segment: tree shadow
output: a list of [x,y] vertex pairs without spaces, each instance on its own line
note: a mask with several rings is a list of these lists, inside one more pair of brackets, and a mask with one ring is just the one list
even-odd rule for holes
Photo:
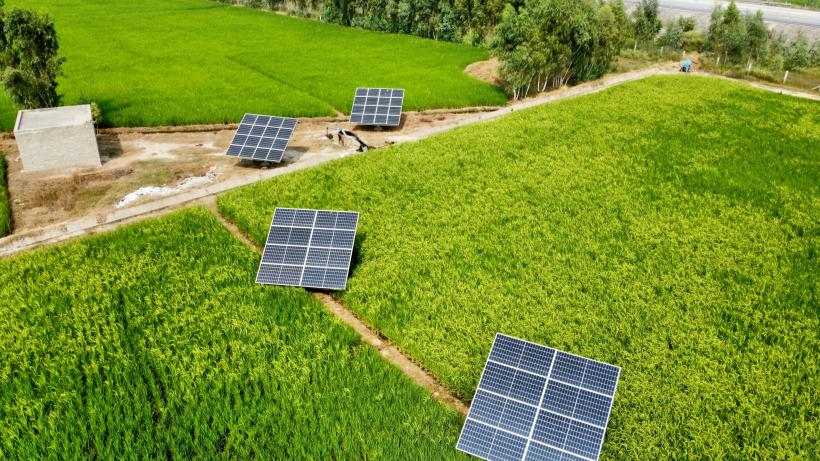
[[123,153],[123,147],[118,133],[97,133],[97,142],[101,163],[105,164],[110,161],[121,156]]
[[362,258],[361,249],[363,245],[367,238],[367,234],[364,232],[357,232],[352,253],[350,268],[348,273],[348,277],[350,277],[355,269],[362,262]]
[[303,157],[309,150],[307,147],[297,146],[293,147],[288,147],[283,156],[281,162],[271,162],[262,160],[244,159],[241,158],[237,160],[236,166],[243,168],[262,170],[272,169],[284,167],[295,163]]
[[400,116],[400,123],[394,126],[380,125],[354,125],[354,129],[364,132],[394,132],[402,130],[404,126],[408,116],[404,113]]

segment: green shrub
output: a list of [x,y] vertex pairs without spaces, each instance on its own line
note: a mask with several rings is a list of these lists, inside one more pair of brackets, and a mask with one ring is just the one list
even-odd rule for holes
[[696,51],[700,52],[704,44],[705,40],[704,34],[702,32],[693,30],[684,33],[683,40],[683,48],[688,51]]
[[778,78],[772,71],[763,67],[753,67],[750,75],[756,78],[767,81],[779,83],[781,79]]
[[684,45],[684,32],[679,23],[674,21],[668,21],[665,27],[664,34],[659,37],[657,44],[674,49],[681,49]]
[[103,116],[102,111],[100,107],[97,103],[92,102],[90,104],[92,117],[94,124],[98,126],[102,125],[103,121]]
[[689,17],[679,16],[678,23],[684,33],[694,31],[697,25],[697,20],[693,17]]

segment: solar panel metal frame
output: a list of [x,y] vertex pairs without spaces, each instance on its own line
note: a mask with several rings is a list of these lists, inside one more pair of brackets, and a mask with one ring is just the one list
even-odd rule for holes
[[[491,461],[512,460],[541,461],[598,461],[603,444],[621,371],[619,367],[561,351],[503,334],[497,333],[481,375],[478,387],[457,443],[457,450]],[[511,343],[521,347],[516,364],[511,364],[510,355],[504,358],[505,350]],[[497,392],[500,388],[493,387],[504,383],[497,378],[510,377],[498,373],[497,369],[512,373],[507,392]],[[570,416],[566,411],[569,401],[563,391],[576,392]],[[562,435],[554,431],[563,421],[567,431]],[[580,377],[570,373],[577,370],[580,362],[584,365]],[[587,400],[579,407],[582,393]],[[602,412],[604,402],[606,406],[605,418]],[[490,422],[490,418],[498,418],[495,423]]]
[[400,126],[405,90],[398,88],[393,89],[389,88],[357,88],[356,91],[349,121],[358,125],[389,126]]
[[245,113],[229,146],[226,151],[226,155],[249,160],[256,160],[280,163],[299,121],[294,118],[252,114]]
[[271,221],[268,235],[256,278],[257,283],[266,285],[297,286],[307,288],[341,290],[346,288],[358,224],[359,213],[350,211],[320,210],[299,208],[276,208]]

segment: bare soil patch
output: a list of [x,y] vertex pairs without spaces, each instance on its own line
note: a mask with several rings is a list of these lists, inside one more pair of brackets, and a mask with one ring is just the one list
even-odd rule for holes
[[476,62],[469,65],[465,68],[465,73],[479,80],[495,85],[500,86],[500,81],[499,62],[498,58],[494,57],[488,60]]
[[[244,161],[224,155],[237,125],[199,125],[183,127],[162,127],[98,130],[98,142],[103,163],[102,168],[62,170],[47,172],[24,172],[13,136],[0,140],[0,149],[7,155],[9,184],[16,233],[35,231],[51,225],[89,216],[102,215],[116,209],[118,202],[128,195],[143,188],[175,188],[197,177],[202,187],[242,177],[258,175],[262,171],[303,162],[315,163],[354,154],[360,146],[355,142],[340,143],[335,135],[341,129],[354,130],[373,150],[392,143],[391,138],[398,133],[411,133],[428,127],[446,125],[496,108],[492,106],[457,110],[438,110],[406,113],[400,127],[389,129],[357,127],[340,118],[301,119],[282,164]],[[169,196],[160,196],[147,195],[129,204],[138,205]]]

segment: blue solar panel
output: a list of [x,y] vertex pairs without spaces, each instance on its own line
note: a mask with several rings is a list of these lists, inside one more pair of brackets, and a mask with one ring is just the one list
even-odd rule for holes
[[277,208],[274,214],[256,280],[260,284],[295,286],[324,289],[345,289],[351,261],[359,215],[355,212]]
[[297,122],[294,118],[279,117],[251,114],[245,114],[230,145],[226,151],[226,155],[246,159],[281,162],[289,141]]
[[401,117],[404,95],[404,89],[368,88],[357,88],[356,91],[349,121],[359,125],[398,126],[401,121]]
[[495,338],[468,415],[457,445],[458,450],[492,461],[594,461],[599,458],[620,373],[620,368],[514,338],[498,333]]

